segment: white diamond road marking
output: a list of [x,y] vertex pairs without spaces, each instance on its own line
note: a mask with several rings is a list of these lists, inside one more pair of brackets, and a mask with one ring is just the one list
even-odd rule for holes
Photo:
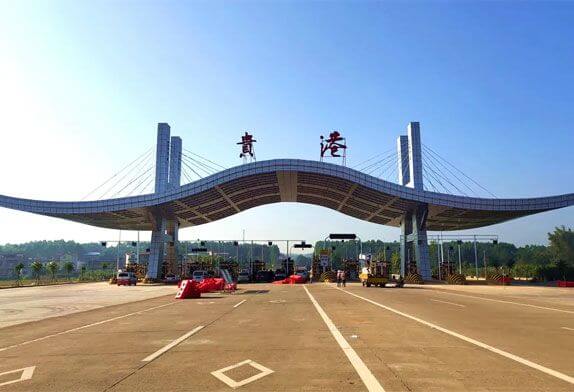
[[[249,359],[238,363],[215,371],[211,372],[212,375],[229,386],[234,389],[242,386],[262,378],[270,374],[274,373],[274,371],[260,364]],[[236,381],[225,375],[224,373],[231,370],[245,365],[249,365],[260,371],[260,373],[240,381]]]
[[14,373],[22,372],[20,378],[0,383],[0,386],[3,386],[23,381],[30,380],[32,377],[36,366],[30,366],[32,367],[28,367],[0,373],[0,377],[6,375]]

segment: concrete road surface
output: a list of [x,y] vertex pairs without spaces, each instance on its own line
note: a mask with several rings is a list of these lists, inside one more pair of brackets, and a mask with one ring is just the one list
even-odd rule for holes
[[[574,291],[553,291],[560,299],[555,306],[551,299],[522,298],[519,290],[508,295],[495,292],[474,292],[468,288],[454,291],[416,287],[404,288],[366,288],[354,283],[341,290],[331,285],[315,284],[302,286],[246,285],[236,294],[209,294],[194,300],[175,300],[172,295],[109,306],[7,327],[0,329],[0,391],[383,391],[574,391]],[[125,287],[133,298],[150,294],[139,287]]]
[[143,285],[132,291],[129,287],[110,285],[106,282],[97,283],[87,283],[4,289],[0,290],[0,328],[26,322],[39,320],[49,317],[61,316],[77,312],[95,309],[101,307],[148,299],[176,292],[177,288],[173,286],[165,286]]

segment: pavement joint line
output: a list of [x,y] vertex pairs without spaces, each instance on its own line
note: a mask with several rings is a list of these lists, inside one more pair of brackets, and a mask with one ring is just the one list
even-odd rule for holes
[[571,331],[574,331],[574,328],[564,327],[560,327],[563,329]]
[[369,392],[384,392],[384,388],[374,376],[370,370],[343,336],[332,321],[313,296],[308,289],[306,284],[303,287],[307,293],[308,296],[317,311],[327,326],[332,335],[347,357],[353,367],[363,382]]
[[244,300],[243,300],[238,303],[234,305],[233,304],[233,308],[236,308],[243,304],[243,303],[247,301],[245,298]]
[[442,303],[456,306],[461,307],[466,307],[466,305],[459,304],[451,302],[439,300],[434,299],[430,299],[430,301]]
[[495,299],[482,297],[450,292],[443,291],[439,289],[431,289],[429,290],[434,290],[440,293],[449,295],[451,294],[466,297],[496,302],[512,304],[529,307],[566,313],[574,314],[574,311],[567,310],[547,307],[542,306],[511,301]]
[[205,327],[201,325],[197,327],[178,338],[168,344],[155,352],[151,354],[142,360],[142,362],[148,362],[152,361],[163,354],[179,344],[191,336],[198,332]]
[[2,352],[14,348],[45,340],[54,337],[81,330],[95,326],[104,324],[110,322],[146,312],[157,309],[175,304],[176,302],[171,302],[166,304],[165,304],[134,312],[104,320],[74,328],[48,335],[42,337],[19,343],[13,345],[0,348],[0,352]]
[[[140,365],[127,374],[121,377],[114,382],[103,390],[103,392],[109,391],[138,372],[151,363],[151,361],[147,362],[140,363]],[[224,312],[220,315],[216,317],[212,320],[206,323],[202,328],[205,328],[212,325],[233,311],[233,308]]]
[[356,294],[336,287],[333,288],[350,295],[397,314],[447,334],[497,354],[544,373],[562,380],[571,384],[574,384],[574,378],[568,375],[528,360],[516,355],[494,347],[482,342],[458,333],[408,314]]

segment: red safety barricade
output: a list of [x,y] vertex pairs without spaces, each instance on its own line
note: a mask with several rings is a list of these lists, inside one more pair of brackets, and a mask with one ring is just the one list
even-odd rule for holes
[[214,278],[214,285],[216,290],[224,290],[225,286],[225,280],[222,278]]
[[201,293],[196,282],[192,280],[182,280],[178,290],[175,297],[177,299],[200,298]]
[[305,279],[303,276],[297,275],[292,275],[290,276],[289,277],[289,283],[292,284],[298,284],[305,283]]
[[574,287],[574,281],[564,281],[560,280],[557,282],[557,286],[560,287]]

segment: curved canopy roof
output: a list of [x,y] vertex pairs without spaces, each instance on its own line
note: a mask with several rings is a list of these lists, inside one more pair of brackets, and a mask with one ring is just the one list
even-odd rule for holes
[[177,219],[182,227],[205,224],[257,206],[280,202],[297,202],[323,206],[366,221],[393,226],[399,226],[402,215],[421,204],[428,204],[427,229],[437,231],[468,229],[499,223],[523,216],[574,205],[574,194],[537,198],[515,199],[493,199],[468,197],[417,190],[386,181],[346,167],[323,162],[287,159],[277,159],[246,164],[228,169],[162,194],[153,194],[97,201],[69,202],[37,201],[0,195],[0,206],[12,209],[61,218],[100,227],[129,230],[152,230],[152,214],[159,213],[170,219]]

